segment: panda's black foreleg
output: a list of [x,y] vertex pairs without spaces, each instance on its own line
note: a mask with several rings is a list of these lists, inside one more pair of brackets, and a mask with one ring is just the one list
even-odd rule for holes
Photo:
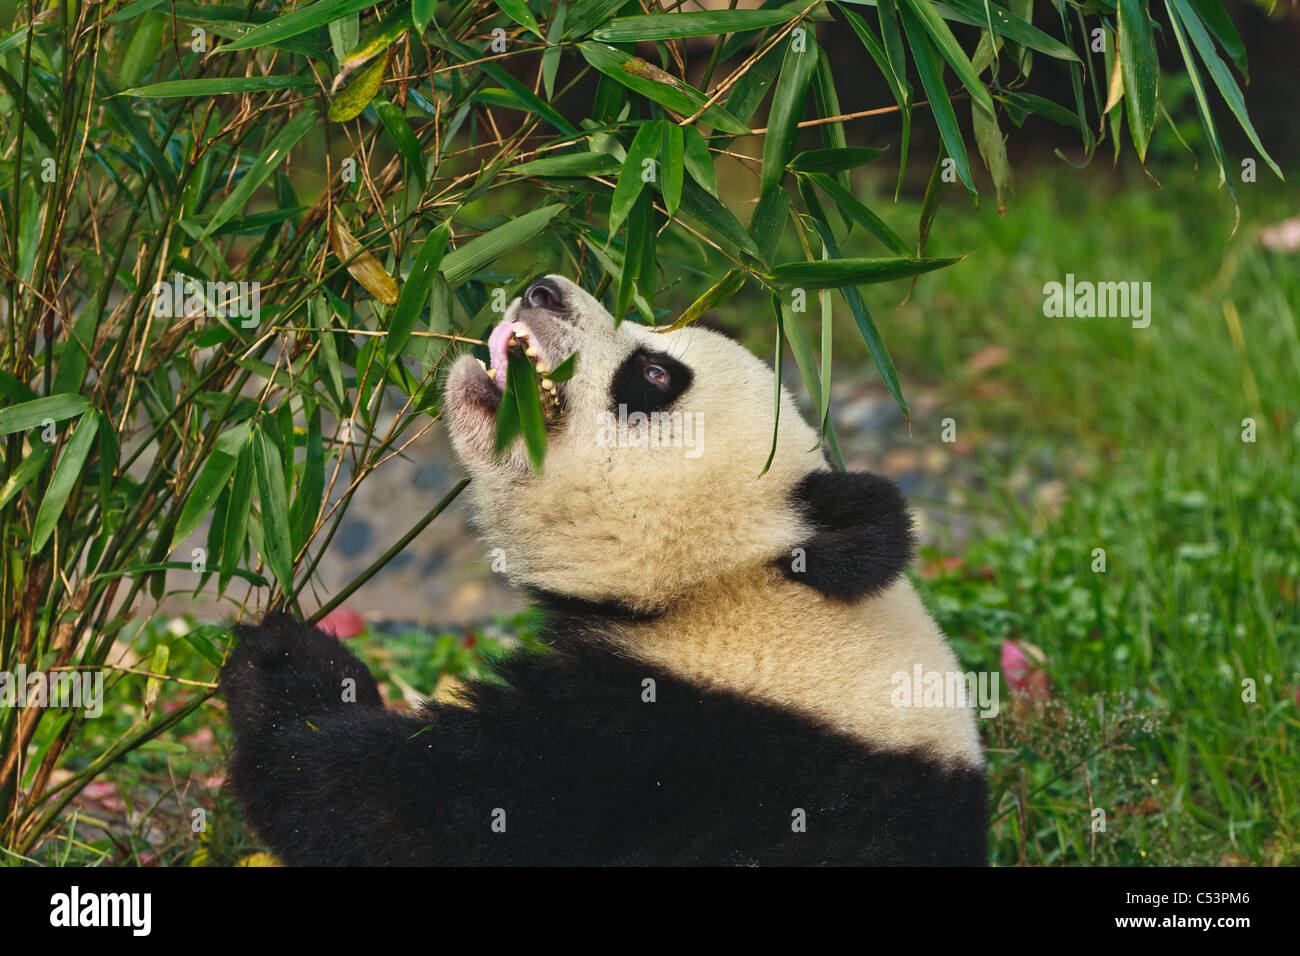
[[349,709],[355,705],[372,708],[383,706],[378,687],[366,667],[335,638],[286,614],[269,615],[260,625],[241,625],[235,629],[238,641],[222,670],[220,688],[228,704],[232,727],[237,735],[267,732],[267,725],[277,720],[318,716]]
[[234,740],[227,782],[259,837],[286,863],[310,865],[385,863],[431,856],[436,848],[419,838],[439,776],[437,757],[426,720],[385,710],[376,683],[363,664],[335,638],[286,615],[274,615],[259,624],[238,627],[238,642],[222,670],[220,686],[227,703]]
[[256,835],[285,864],[302,866],[425,864],[447,861],[451,846],[438,808],[457,776],[439,751],[442,743],[426,732],[429,726],[418,718],[384,709],[353,706],[353,710],[278,722],[258,735],[237,734],[228,769],[227,784]]

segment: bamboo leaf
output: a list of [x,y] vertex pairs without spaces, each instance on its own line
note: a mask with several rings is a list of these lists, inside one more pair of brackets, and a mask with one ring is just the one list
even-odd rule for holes
[[645,262],[652,257],[654,235],[652,213],[652,195],[643,191],[633,204],[628,216],[623,262],[617,294],[614,315],[617,323],[623,319],[634,301],[635,293],[642,287],[639,281],[643,276]]
[[726,107],[729,113],[743,123],[748,123],[774,83],[783,62],[783,52],[779,45],[775,45],[760,58],[740,79],[733,87],[726,101]]
[[[824,119],[843,115],[829,59],[824,49],[819,49],[817,63],[812,82],[813,96],[819,118]],[[818,129],[824,149],[847,149],[847,138],[843,122],[821,124]],[[834,178],[845,190],[852,190],[850,171],[841,169],[834,172]],[[846,215],[841,212],[846,228],[850,224]]]
[[529,161],[510,168],[506,172],[530,176],[553,177],[583,177],[593,175],[605,175],[620,171],[623,165],[611,154],[600,152],[579,152]]
[[940,150],[933,167],[923,198],[921,210],[918,220],[918,241],[915,255],[923,258],[931,228],[939,207],[943,189],[942,173],[945,156],[944,150]]
[[[989,93],[974,70],[970,61],[943,20],[929,0],[901,0],[916,21],[929,36],[943,57],[952,67],[958,78],[970,93],[974,103],[987,113],[993,114],[993,103]],[[915,55],[915,45],[911,39],[912,31],[907,31]],[[905,26],[909,18],[905,17]]]
[[1190,0],[1190,5],[1203,24],[1212,34],[1245,78],[1249,81],[1249,72],[1245,46],[1235,26],[1218,0]]
[[[1237,199],[1233,178],[1226,176],[1224,151],[1216,128],[1202,81],[1193,59],[1186,34],[1171,0],[1166,0],[1166,7],[1170,16],[1171,28],[1174,34],[1186,67],[1203,126],[1219,171],[1219,185],[1226,185],[1236,205]],[[1234,224],[1234,234],[1239,223],[1240,212],[1238,206],[1237,220]]]
[[[224,655],[222,650],[217,646],[216,639],[220,637],[229,638],[230,632],[229,628],[221,625],[202,625],[187,632],[182,636],[185,641],[206,660],[215,667],[221,667],[224,662]],[[262,579],[263,587],[266,582]]]
[[250,434],[250,426],[246,421],[229,428],[219,437],[193,484],[187,497],[172,537],[170,546],[173,550],[179,543],[196,529],[204,516],[208,514],[234,470],[239,452],[247,442]]
[[736,251],[761,260],[761,255],[753,240],[730,211],[715,197],[692,182],[686,182],[683,188],[682,209],[693,218],[710,230],[714,239],[730,246]]
[[628,150],[611,199],[609,222],[609,232],[612,237],[626,219],[647,182],[646,175],[647,170],[657,179],[658,171],[646,165],[655,163],[662,147],[664,121],[652,121],[641,124]]
[[247,32],[237,40],[219,47],[214,53],[231,52],[265,46],[316,29],[343,17],[366,10],[378,4],[379,0],[317,0],[315,2],[263,24]]
[[725,274],[723,278],[704,293],[684,311],[672,325],[662,329],[654,329],[659,333],[672,332],[689,324],[702,316],[710,310],[726,302],[744,286],[748,273],[742,269],[732,269]]
[[262,427],[253,431],[251,449],[258,494],[263,535],[262,555],[275,577],[283,594],[292,593],[292,554],[288,503],[286,498],[284,465],[279,450]]
[[340,65],[340,71],[333,82],[335,88],[350,74],[381,53],[392,53],[391,47],[410,30],[410,20],[406,9],[399,6],[390,11],[371,32],[352,49]]
[[425,165],[419,143],[406,118],[405,114],[400,108],[384,99],[375,102],[376,112],[385,128],[403,156],[407,171],[414,174],[422,191],[425,187],[427,182]]
[[805,174],[824,192],[831,197],[841,209],[887,247],[901,255],[911,256],[911,248],[888,225],[837,182],[823,173]]
[[953,161],[958,174],[972,195],[976,195],[963,139],[950,101],[942,79],[942,71],[935,58],[933,48],[920,23],[907,9],[900,11],[904,28],[913,56],[917,72],[920,77],[941,135],[945,147]]
[[384,55],[376,59],[352,80],[348,84],[331,103],[328,110],[328,118],[334,122],[347,122],[358,116],[375,97],[383,82],[391,54],[387,50]]
[[322,504],[325,481],[325,459],[320,406],[312,403],[311,413],[307,417],[308,424],[305,445],[305,455],[299,485],[290,507],[290,524],[293,553],[297,554],[306,543],[313,529]]
[[614,14],[628,4],[629,0],[576,0],[569,14],[569,24],[564,33],[565,38],[587,35],[594,29],[610,20]]
[[323,332],[317,337],[325,363],[331,395],[339,408],[343,407],[346,399],[335,334],[332,330],[331,316],[324,294],[317,293],[308,300],[308,311],[312,324]]
[[6,505],[38,474],[42,472],[54,450],[53,443],[40,442],[36,444],[29,453],[23,456],[16,466],[8,470],[8,476],[0,487],[0,509]]
[[69,496],[77,480],[81,475],[85,462],[99,430],[98,411],[88,409],[82,416],[56,464],[34,522],[31,540],[31,555],[39,554],[49,539],[63,512]]
[[[591,66],[627,88],[682,116],[690,116],[703,107],[707,100],[704,94],[646,61],[604,44],[589,41],[579,44],[579,51]],[[719,131],[735,135],[748,135],[749,129],[722,107],[714,105],[702,113],[702,120]]]
[[135,87],[158,63],[158,52],[168,19],[162,12],[153,11],[142,17],[136,27],[123,57],[117,85],[124,88]]
[[780,414],[783,395],[782,381],[783,373],[783,351],[785,340],[784,324],[782,304],[778,296],[774,294],[769,297],[776,323],[775,350],[773,364],[775,373],[773,426],[772,437],[768,456],[762,469],[759,474],[760,478],[768,472],[775,457],[779,434]]
[[799,132],[797,125],[803,114],[818,55],[818,50],[809,33],[806,44],[800,47],[787,39],[787,46],[768,119],[767,133],[765,137],[760,185],[760,195],[779,185],[785,172],[785,167],[790,158]]
[[383,303],[391,305],[398,301],[399,293],[397,284],[375,256],[368,252],[350,232],[337,214],[331,218],[329,227],[331,247],[340,263],[345,263],[348,271],[370,294]]
[[48,418],[56,422],[80,415],[90,407],[89,400],[78,394],[56,394],[14,405],[0,410],[0,437],[40,425]]
[[253,444],[250,440],[239,450],[227,508],[226,524],[222,536],[221,555],[218,590],[223,593],[230,579],[239,575],[239,566],[244,556],[249,535],[249,525],[254,481]]
[[548,376],[553,382],[560,382],[569,380],[576,373],[577,353],[575,352],[565,359],[550,372]]
[[418,32],[423,33],[428,24],[432,20],[438,0],[413,0],[411,11],[413,26]]
[[799,261],[782,264],[773,268],[771,278],[779,287],[836,288],[891,281],[939,269],[960,261],[960,257],[947,258],[841,258],[811,261]]
[[236,186],[220,205],[203,231],[201,239],[205,239],[242,209],[254,192],[286,158],[291,150],[316,123],[317,115],[316,110],[308,108],[289,121],[258,156],[253,165],[245,173]]
[[791,314],[789,322],[784,324],[784,333],[814,407],[820,408],[822,403],[822,392],[819,370],[805,329],[799,315]]
[[662,126],[663,136],[660,168],[662,193],[665,203],[665,207],[669,217],[673,217],[680,205],[684,181],[684,128],[676,124],[664,122]]
[[209,96],[313,87],[316,83],[308,77],[274,75],[254,77],[216,77],[168,81],[122,91],[117,95],[153,98],[172,98]]
[[616,18],[593,33],[593,39],[607,43],[623,43],[705,36],[710,37],[761,29],[786,23],[798,16],[800,12],[796,4],[789,7],[767,10],[694,11],[672,13],[658,13]]
[[536,378],[532,367],[524,357],[512,351],[508,356],[507,389],[518,409],[520,427],[530,462],[535,472],[540,475],[546,449],[546,428]]
[[896,81],[909,96],[909,105],[911,87],[907,79],[906,62],[904,51],[903,35],[900,28],[901,14],[897,7],[897,0],[878,0],[878,20],[880,28],[880,35],[885,53],[890,66],[890,70]]
[[1127,102],[1126,112],[1129,120],[1130,131],[1140,159],[1144,162],[1147,149],[1157,118],[1156,103],[1159,68],[1152,25],[1143,0],[1117,0],[1118,50]]
[[439,42],[444,48],[458,55],[463,62],[475,61],[475,69],[480,70],[494,80],[511,93],[529,110],[536,113],[567,136],[573,137],[578,135],[578,130],[548,103],[537,96],[499,64],[489,61],[483,62],[479,52],[454,40],[447,39]]
[[718,189],[715,168],[706,142],[698,130],[692,126],[684,128],[684,160],[687,171],[702,188],[716,198]]
[[[898,375],[889,353],[858,289],[852,286],[844,286],[839,290],[849,308],[881,378],[887,389],[906,418],[910,421],[910,411],[902,393]],[[842,254],[828,226],[815,220],[814,225],[833,258],[839,258]]]
[[356,13],[332,21],[327,25],[336,62],[342,63],[348,55],[356,46],[360,37],[360,15]]
[[157,175],[157,183],[169,194],[175,194],[177,184],[174,170],[140,120],[132,111],[128,103],[119,96],[102,71],[97,71],[97,81],[104,89],[102,101],[106,108],[121,125],[137,150]]
[[1217,54],[1209,34],[1187,0],[1172,0],[1172,4],[1198,53],[1227,104],[1251,142],[1279,178],[1285,179],[1281,170],[1264,148],[1249,118],[1241,91],[1227,66]]
[[160,642],[154,649],[148,667],[149,672],[160,676],[147,678],[143,701],[143,715],[146,720],[151,717],[160,692],[169,661],[170,650],[168,645]]
[[[895,59],[890,47],[877,38],[864,19],[851,10],[841,7],[842,12],[883,75],[900,110],[902,127],[899,172],[895,194],[896,203],[901,191],[909,147],[911,115],[911,88],[906,79],[905,68],[895,66]],[[897,62],[902,63],[902,42],[898,32],[897,14],[893,5],[893,0],[881,0],[878,7],[878,15],[883,34],[897,41]],[[892,32],[886,32],[886,23]]]
[[401,287],[399,299],[390,319],[386,347],[386,360],[390,363],[400,355],[421,313],[429,303],[433,283],[444,257],[450,233],[450,221],[445,221],[432,231],[420,247],[407,278]]
[[757,245],[764,263],[772,261],[778,251],[780,238],[788,216],[791,200],[789,192],[783,189],[774,189],[763,194],[756,207],[749,226],[749,233]]
[[568,8],[566,3],[561,2],[557,5],[556,12],[547,31],[547,47],[542,56],[542,68],[543,84],[548,102],[554,100],[554,85],[564,48],[562,42],[566,23]]
[[472,277],[481,269],[506,252],[529,241],[542,231],[556,215],[566,208],[563,204],[552,204],[526,213],[468,242],[443,257],[440,270],[453,289]]
[[496,5],[513,20],[530,31],[540,39],[544,39],[539,26],[525,0],[496,0]]
[[957,15],[963,22],[986,29],[990,27],[994,33],[1020,45],[1060,60],[1079,62],[1079,57],[1068,46],[1033,26],[1027,21],[1001,6],[984,0],[943,0],[943,6]]
[[1076,130],[1080,127],[1080,119],[1074,112],[1046,98],[1032,94],[1020,93],[1000,93],[995,98],[1013,108],[1021,110]]
[[972,107],[972,121],[978,149],[994,182],[998,211],[999,215],[1005,215],[1007,208],[1007,197],[1010,193],[1012,182],[1011,170],[1007,157],[1004,139],[995,117],[990,117],[981,110]]
[[494,454],[499,458],[521,432],[521,427],[518,406],[512,393],[502,394],[495,421],[494,444]]
[[866,148],[828,148],[805,151],[797,155],[789,162],[788,167],[791,171],[807,173],[833,173],[857,168],[871,163],[885,153],[886,149]]
[[164,0],[137,0],[128,4],[115,13],[104,18],[105,23],[119,22],[132,19],[147,12],[160,4]]
[[[818,430],[824,434],[829,418],[831,387],[833,343],[833,314],[829,290],[823,289],[818,292],[822,312],[820,356],[821,360],[820,380],[821,384],[821,399],[818,409]],[[829,260],[829,251],[823,244],[823,261]]]

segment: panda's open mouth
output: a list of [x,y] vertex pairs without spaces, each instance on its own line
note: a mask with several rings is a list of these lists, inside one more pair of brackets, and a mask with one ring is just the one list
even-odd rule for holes
[[500,396],[506,387],[509,356],[512,352],[526,359],[535,374],[544,414],[549,422],[557,420],[561,412],[559,385],[549,377],[553,367],[550,355],[540,339],[528,325],[519,320],[504,320],[492,330],[487,343],[491,367],[479,359],[479,364],[491,385]]

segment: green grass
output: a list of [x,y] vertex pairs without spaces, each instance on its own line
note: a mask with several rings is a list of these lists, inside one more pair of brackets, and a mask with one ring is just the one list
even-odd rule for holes
[[[1295,863],[1300,857],[1300,762],[1296,753],[1300,675],[1300,463],[1296,445],[1300,434],[1300,280],[1294,259],[1267,252],[1256,243],[1257,227],[1297,211],[1279,192],[1244,193],[1243,229],[1230,243],[1231,208],[1206,188],[1190,184],[1111,190],[1060,174],[1041,178],[1023,192],[1007,217],[947,215],[939,254],[980,249],[969,261],[923,281],[908,306],[891,313],[877,290],[871,303],[907,383],[930,382],[943,396],[934,419],[912,421],[918,439],[935,442],[942,416],[957,420],[959,450],[981,463],[983,480],[964,492],[968,508],[984,519],[969,541],[940,541],[938,552],[963,556],[961,568],[922,584],[932,607],[969,666],[996,669],[1002,640],[1025,639],[1046,652],[1055,698],[1045,711],[1007,714],[986,728],[993,755],[996,807],[995,862],[1136,864]],[[1042,285],[1070,273],[1096,281],[1151,280],[1156,307],[1149,329],[1133,329],[1127,320],[1044,318]],[[1109,743],[1095,710],[1102,702],[1146,714]],[[967,360],[991,346],[1008,349],[1007,361],[989,371],[972,370]],[[1054,507],[1032,491],[1049,480],[1058,483],[1064,500]],[[1090,810],[1106,809],[1107,831],[1092,837]],[[1106,549],[1106,573],[1092,571],[1094,548]],[[1256,442],[1242,442],[1243,418],[1256,422]],[[1017,471],[1031,479],[1014,492],[1009,477]],[[1255,701],[1242,700],[1246,679],[1255,681]]]

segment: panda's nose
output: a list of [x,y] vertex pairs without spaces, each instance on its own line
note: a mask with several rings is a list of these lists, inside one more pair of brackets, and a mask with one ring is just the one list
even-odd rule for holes
[[561,313],[565,311],[564,296],[558,284],[548,277],[533,281],[525,291],[524,300],[528,307],[542,309],[556,313]]

